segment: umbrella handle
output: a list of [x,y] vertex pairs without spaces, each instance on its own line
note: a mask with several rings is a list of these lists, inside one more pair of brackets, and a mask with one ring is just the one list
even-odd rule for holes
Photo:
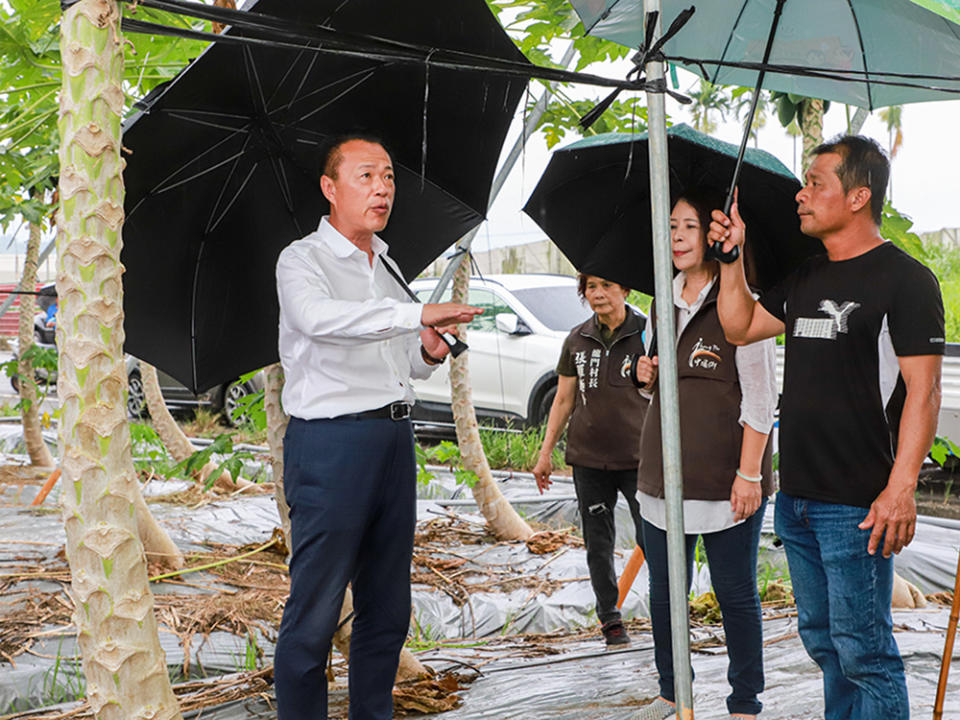
[[729,251],[723,251],[720,243],[715,243],[708,247],[705,255],[707,259],[716,260],[725,264],[730,264],[736,261],[740,255],[740,246],[735,246]]
[[464,352],[470,347],[464,342],[450,333],[439,333],[440,337],[447,345],[449,347],[451,356],[455,358],[459,357]]

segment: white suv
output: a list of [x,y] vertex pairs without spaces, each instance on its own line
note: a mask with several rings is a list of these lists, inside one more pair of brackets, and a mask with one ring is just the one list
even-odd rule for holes
[[[514,274],[471,278],[468,303],[485,309],[468,327],[469,363],[474,405],[478,415],[526,424],[535,424],[546,420],[555,395],[557,380],[555,369],[564,340],[571,329],[592,315],[590,309],[578,296],[576,279],[568,276],[540,274]],[[444,363],[427,381],[415,381],[418,402],[414,412],[414,420],[450,420],[449,363]],[[415,280],[411,286],[420,299],[426,302],[437,282],[436,278]],[[450,300],[449,288],[442,300]]]

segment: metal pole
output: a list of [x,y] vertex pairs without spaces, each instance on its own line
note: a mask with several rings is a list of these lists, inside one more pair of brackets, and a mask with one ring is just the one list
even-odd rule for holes
[[[669,222],[670,206],[665,94],[647,92],[650,189],[654,267],[657,333],[665,341],[659,349],[659,368],[658,391],[660,395],[663,470],[665,491],[670,612],[676,708],[677,720],[694,720],[691,668],[684,527],[676,343],[672,282],[673,272],[671,239]],[[662,62],[650,61],[644,71],[649,82],[664,79],[664,68]],[[645,13],[659,12],[655,38],[663,32],[659,22],[661,0],[644,0]]]
[[[514,144],[495,178],[491,188],[488,205],[491,206],[520,156],[527,139],[535,130],[547,107],[552,91],[548,85],[528,117],[521,134]],[[441,276],[428,302],[434,303],[439,301],[443,293],[449,285],[455,272],[468,253],[480,226],[479,225],[463,236],[456,244],[456,251]],[[572,41],[559,64],[566,69],[572,62],[576,52]]]

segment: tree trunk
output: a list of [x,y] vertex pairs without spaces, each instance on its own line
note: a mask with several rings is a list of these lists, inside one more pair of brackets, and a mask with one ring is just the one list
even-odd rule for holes
[[[463,467],[477,475],[478,480],[472,489],[473,495],[491,530],[499,540],[525,540],[533,534],[532,529],[516,512],[495,484],[480,438],[476,416],[472,401],[472,392],[469,375],[468,352],[457,358],[451,358],[450,378],[452,401],[452,407]],[[461,262],[453,277],[452,302],[466,302],[469,279],[469,262]],[[460,325],[461,336],[465,339],[466,325]]]
[[[278,510],[287,547],[292,548],[289,512],[289,508],[285,500],[283,478],[283,440],[289,418],[283,411],[281,400],[284,381],[284,374],[279,362],[265,368],[265,410],[267,417],[267,433],[271,456],[272,473]],[[348,587],[345,593],[339,621],[342,625],[335,633],[332,640],[334,646],[348,662],[352,625],[351,615],[353,611],[352,590]],[[402,648],[396,678],[396,682],[427,676],[429,672],[409,650]]]
[[[177,463],[182,462],[191,456],[196,450],[175,420],[164,402],[155,367],[141,360],[140,370],[147,407],[155,429],[165,447]],[[256,485],[243,478],[234,479],[230,473],[225,471],[219,475],[213,484],[213,488],[225,492],[232,492],[249,488]],[[199,482],[204,483],[219,465],[211,461],[207,463],[199,473]]]
[[812,151],[823,142],[823,127],[824,105],[823,100],[808,98],[802,103],[800,125],[802,132],[803,148],[802,171],[803,178],[813,159]]
[[[42,436],[37,388],[33,381],[35,376],[31,362],[25,357],[33,346],[34,338],[34,330],[33,326],[36,307],[34,296],[30,294],[20,295],[18,338],[18,369],[22,424],[25,444],[32,465],[53,468],[56,463]],[[31,291],[36,287],[38,258],[41,230],[39,224],[31,223],[20,286],[22,290]]]
[[292,548],[289,509],[285,499],[283,477],[284,468],[283,453],[283,440],[290,417],[284,413],[281,400],[284,381],[283,369],[279,362],[265,368],[265,395],[264,399],[267,427],[267,436],[271,457],[272,477],[274,485],[274,492],[282,529],[287,548]]
[[135,512],[139,490],[132,462],[129,427],[126,417],[126,377],[123,352],[122,267],[120,259],[124,199],[120,136],[123,107],[123,55],[119,9],[115,0],[81,0],[67,8],[61,21],[62,83],[60,120],[60,216],[57,222],[59,317],[57,334],[60,351],[59,391],[62,411],[60,426],[63,513],[79,647],[87,680],[87,698],[95,716],[101,720],[181,718],[178,705],[170,687],[165,657],[160,645],[144,550],[139,538]]

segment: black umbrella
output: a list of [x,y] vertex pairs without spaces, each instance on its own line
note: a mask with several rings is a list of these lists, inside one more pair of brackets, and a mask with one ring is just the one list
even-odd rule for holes
[[[397,198],[384,238],[407,279],[413,277],[485,216],[492,175],[510,122],[527,79],[368,58],[357,53],[321,54],[302,49],[220,43],[211,46],[173,81],[149,95],[124,131],[123,145],[131,151],[126,171],[125,278],[126,348],[198,391],[277,360],[277,304],[274,269],[281,248],[314,230],[328,207],[318,187],[322,144],[334,134],[361,129],[381,137],[392,154],[397,172]],[[301,23],[437,48],[451,48],[521,63],[526,61],[481,0],[424,0],[387,10],[379,0],[260,0],[247,9]]]
[[[654,287],[650,209],[647,134],[608,133],[584,139],[555,152],[524,209],[581,272],[603,277],[652,295]],[[806,257],[824,251],[820,242],[801,234],[794,197],[801,187],[797,178],[773,156],[761,150],[748,149],[738,185],[740,192],[740,211],[748,225],[748,240],[756,271],[756,284],[764,290],[782,279]],[[715,189],[722,197],[737,160],[738,148],[680,124],[667,130],[671,195],[676,198],[683,190],[697,186]]]

